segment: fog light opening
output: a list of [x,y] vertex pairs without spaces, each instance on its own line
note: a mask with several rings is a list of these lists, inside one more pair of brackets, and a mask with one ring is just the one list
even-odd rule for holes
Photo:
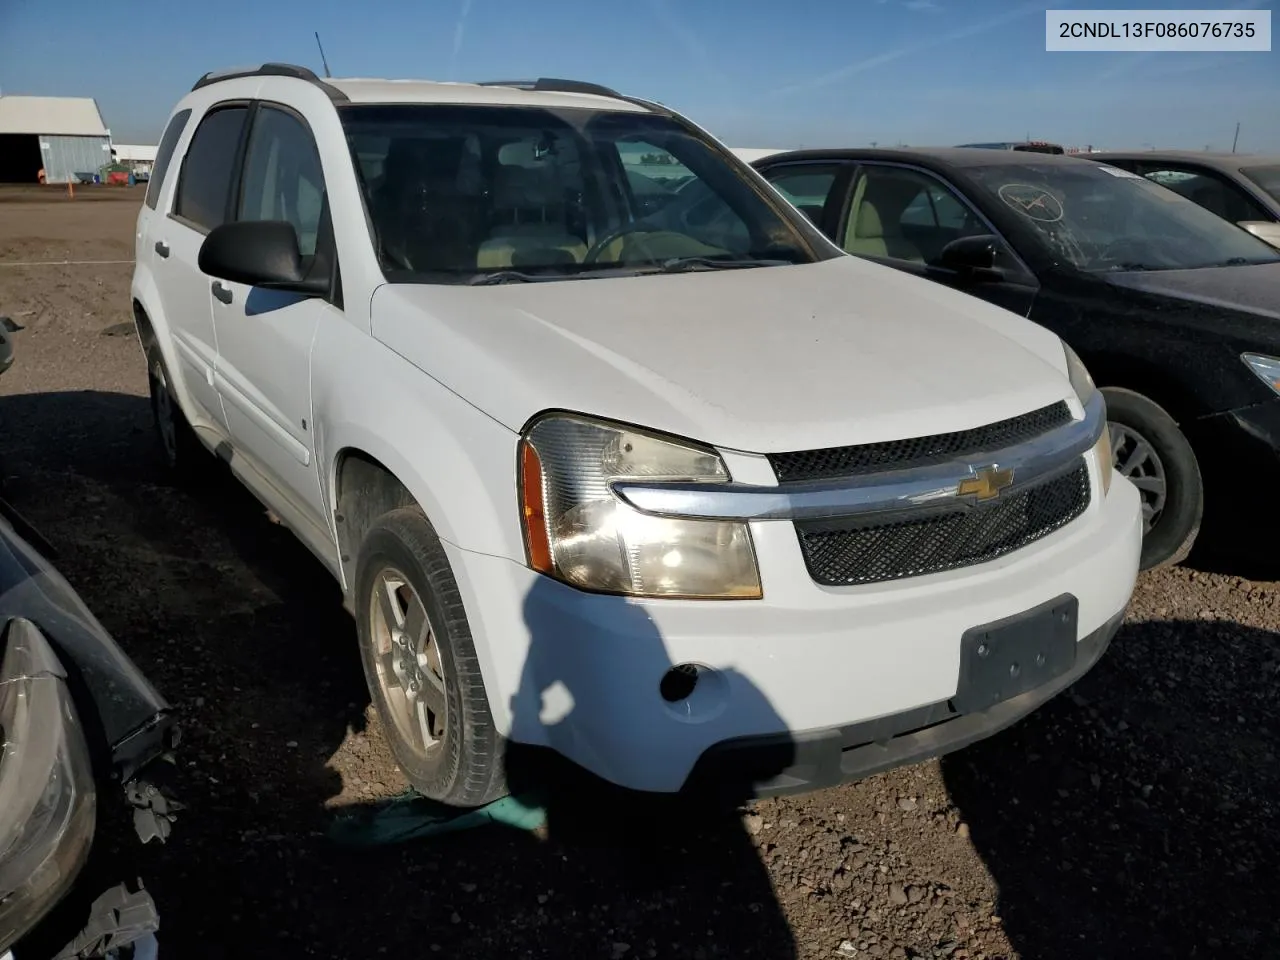
[[697,686],[701,670],[696,664],[687,663],[674,666],[663,675],[659,688],[660,694],[667,703],[677,703],[691,697]]

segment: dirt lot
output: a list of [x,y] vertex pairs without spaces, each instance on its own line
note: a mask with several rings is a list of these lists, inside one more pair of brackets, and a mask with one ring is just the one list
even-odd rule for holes
[[57,192],[0,192],[0,311],[19,323],[16,366],[0,380],[0,450],[12,498],[58,549],[60,566],[97,614],[186,718],[177,784],[187,809],[168,845],[144,848],[138,865],[160,906],[165,957],[447,957],[858,957],[1047,958],[1280,956],[1278,773],[1279,590],[1274,582],[1243,579],[1219,563],[1143,576],[1127,624],[1103,662],[1076,686],[1019,727],[951,757],[802,798],[765,802],[747,817],[677,821],[636,811],[602,818],[593,828],[531,835],[495,827],[396,847],[340,848],[324,834],[338,809],[394,794],[403,786],[366,711],[353,625],[319,565],[228,480],[194,491],[174,488],[156,467],[138,341],[119,326],[129,321],[129,264],[11,266],[22,261],[129,260],[140,189],[84,188],[72,202]]

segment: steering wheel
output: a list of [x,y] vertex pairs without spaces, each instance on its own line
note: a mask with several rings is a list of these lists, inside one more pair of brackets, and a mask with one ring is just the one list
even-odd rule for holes
[[595,264],[602,253],[609,245],[622,238],[637,233],[645,233],[666,232],[638,223],[633,223],[622,226],[608,233],[591,247],[583,257],[583,264]]

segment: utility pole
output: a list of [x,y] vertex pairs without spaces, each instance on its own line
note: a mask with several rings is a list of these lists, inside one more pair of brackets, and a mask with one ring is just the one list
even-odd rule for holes
[[1236,125],[1234,139],[1233,137],[1232,154],[1236,153],[1236,149],[1240,130],[1240,122],[1238,121]]
[[315,33],[315,38],[319,49],[326,78],[331,78],[331,75],[325,54],[317,30]]

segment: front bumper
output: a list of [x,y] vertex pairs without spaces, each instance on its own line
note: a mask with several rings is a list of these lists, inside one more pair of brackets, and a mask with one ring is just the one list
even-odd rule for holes
[[[680,792],[705,756],[725,743],[782,734],[799,744],[831,740],[831,731],[883,720],[890,735],[907,719],[957,696],[963,636],[970,628],[1002,620],[1066,595],[1076,599],[1080,673],[1096,659],[1090,649],[1125,610],[1136,579],[1142,525],[1136,488],[1117,476],[1106,499],[1095,496],[1085,514],[1061,530],[1006,557],[965,569],[858,587],[821,587],[807,575],[792,524],[766,521],[751,524],[766,597],[757,601],[634,600],[582,593],[510,560],[445,546],[461,590],[496,726],[513,742],[551,748],[586,769],[625,788],[668,793]],[[945,750],[983,735],[1035,708],[1036,696],[994,707],[986,719],[904,741],[887,765],[920,759],[934,744]],[[664,677],[678,664],[700,672],[693,694],[673,704],[661,695]],[[855,775],[884,767],[861,763],[849,760]],[[1089,454],[1095,492],[1098,488],[1096,458]]]
[[702,755],[684,787],[692,793],[706,794],[748,783],[755,798],[791,794],[835,785],[955,751],[1001,731],[1037,709],[1086,674],[1104,654],[1124,618],[1122,612],[1078,642],[1076,663],[1069,671],[1044,684],[982,710],[959,715],[944,701],[881,719],[825,730],[750,738],[716,744]]

